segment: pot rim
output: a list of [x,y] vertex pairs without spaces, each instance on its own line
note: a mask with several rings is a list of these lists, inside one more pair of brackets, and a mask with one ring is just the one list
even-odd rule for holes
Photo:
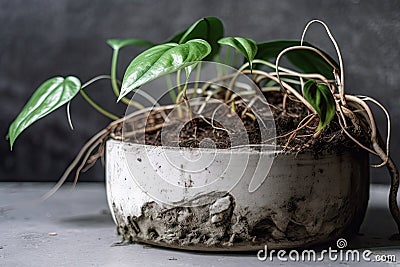
[[281,155],[293,156],[302,155],[317,155],[321,156],[328,155],[342,155],[342,154],[358,152],[362,151],[367,152],[363,150],[356,147],[344,147],[344,145],[342,150],[338,151],[334,149],[326,150],[322,150],[317,152],[309,150],[297,151],[283,150],[283,147],[279,146],[272,145],[268,146],[263,146],[263,150],[258,150],[254,148],[261,147],[257,144],[246,146],[239,146],[231,148],[227,148],[223,149],[219,148],[200,148],[184,147],[162,146],[153,145],[130,142],[120,140],[113,138],[109,138],[106,142],[120,143],[132,147],[140,147],[143,149],[164,149],[175,152],[198,152],[211,153],[217,151],[217,153],[222,154],[243,153],[263,155],[272,155],[276,156]]

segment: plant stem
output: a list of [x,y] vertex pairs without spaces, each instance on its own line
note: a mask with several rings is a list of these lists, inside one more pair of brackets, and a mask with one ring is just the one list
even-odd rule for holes
[[179,94],[180,93],[182,89],[180,83],[181,69],[178,69],[176,73],[176,82],[178,90]]
[[83,89],[95,82],[102,79],[110,79],[112,78],[108,75],[100,75],[91,79],[82,85],[80,91],[81,94],[88,103],[97,110],[104,115],[113,120],[115,120],[119,119],[118,117],[109,112],[104,109],[90,98],[86,92]]
[[[239,54],[234,51],[234,55],[233,64],[234,68],[238,68],[239,62]],[[254,66],[253,67],[254,69]]]
[[104,109],[90,98],[88,94],[82,89],[79,92],[88,103],[99,112],[109,118],[113,120],[118,120],[119,118],[119,117],[109,112]]
[[118,97],[120,93],[119,88],[117,84],[116,74],[118,57],[119,51],[119,49],[114,49],[113,52],[111,67],[111,81],[113,90],[115,95]]
[[223,71],[221,66],[223,63],[221,62],[221,58],[219,54],[218,53],[215,57],[217,63],[216,66],[217,77],[219,77],[223,76]]
[[97,80],[106,79],[110,79],[112,78],[108,75],[101,75],[97,76],[91,79],[85,83],[81,86],[81,89],[83,89],[95,82],[99,81]]
[[201,76],[202,62],[199,62],[197,66],[195,79],[194,90],[192,97],[193,98],[195,98],[197,96],[197,92],[199,84],[200,76]]
[[189,77],[187,77],[186,80],[183,90],[183,98],[188,109],[189,115],[189,121],[193,120],[192,119],[192,112],[190,104],[188,100],[186,92],[187,92]]
[[[189,115],[190,121],[192,118],[191,110],[186,93],[188,85],[189,77],[187,77],[183,88],[179,93],[176,99],[176,104],[180,104],[178,103],[183,99],[189,111]],[[179,118],[183,118],[182,110],[180,105],[178,105],[177,110],[178,112],[178,116]]]
[[225,59],[225,63],[224,61],[225,65],[226,65],[230,66],[231,64],[231,56],[233,49],[231,47],[227,47],[226,50]]
[[175,103],[176,101],[176,96],[177,98],[175,91],[173,87],[171,78],[169,74],[165,76],[167,87],[172,103]]
[[[118,61],[119,49],[114,49],[113,52],[111,67],[111,80],[112,86],[114,93],[118,98],[120,94],[120,89],[117,83],[117,65]],[[130,100],[124,97],[120,101],[127,105],[130,105],[139,109],[143,109],[145,107],[144,106],[136,102]]]

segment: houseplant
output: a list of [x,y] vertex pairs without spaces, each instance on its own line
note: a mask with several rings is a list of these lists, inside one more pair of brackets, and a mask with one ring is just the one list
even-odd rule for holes
[[[54,77],[40,86],[11,125],[8,136],[12,147],[18,135],[34,122],[70,101],[79,93],[97,110],[114,121],[105,129],[90,139],[55,187],[43,197],[48,197],[58,189],[76,166],[76,181],[81,170],[89,167],[103,155],[107,144],[107,187],[109,203],[120,233],[125,239],[192,249],[255,249],[266,243],[276,247],[302,246],[328,241],[343,234],[356,232],[362,220],[368,198],[368,157],[364,150],[379,156],[392,174],[392,182],[389,200],[390,210],[396,222],[400,227],[400,216],[396,200],[399,183],[398,172],[376,128],[373,116],[365,101],[370,100],[381,105],[371,98],[348,95],[344,93],[344,72],[340,51],[328,28],[323,24],[337,51],[339,64],[321,50],[303,41],[307,28],[316,21],[309,22],[300,41],[277,41],[258,43],[248,38],[223,36],[223,25],[216,17],[200,19],[190,27],[161,44],[135,39],[107,41],[114,50],[110,76],[100,76],[82,85],[77,77]],[[130,93],[158,78],[175,73],[177,87],[166,86],[173,104],[144,108],[140,103],[125,97]],[[119,118],[92,101],[84,90],[89,84],[103,78],[109,78],[118,101],[140,110]],[[235,71],[217,64],[212,82],[197,79],[207,63],[202,61],[222,61],[222,51],[226,52],[224,63],[231,63],[229,55],[242,55],[247,61]],[[116,67],[120,49],[130,44],[149,48],[134,58],[126,70],[120,89]],[[190,163],[179,163],[187,156],[192,157],[199,152],[210,167],[192,172]],[[280,67],[280,62],[284,56],[292,63],[292,69]],[[171,162],[179,165],[180,175],[167,169]],[[207,188],[211,175],[220,181]],[[229,160],[225,166],[227,171],[219,169],[229,154]],[[161,180],[156,180],[164,170],[169,173]],[[335,169],[343,169],[343,175],[336,175]],[[176,190],[166,187],[170,184],[178,185]],[[161,152],[169,157],[158,158]],[[185,76],[181,84],[181,73]]]

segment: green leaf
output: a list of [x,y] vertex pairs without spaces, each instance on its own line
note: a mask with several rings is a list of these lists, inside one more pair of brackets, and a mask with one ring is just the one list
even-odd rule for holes
[[147,47],[151,47],[155,45],[151,42],[145,40],[137,39],[109,39],[108,41],[107,39],[107,44],[111,46],[114,50],[118,50],[126,46],[130,46]]
[[41,85],[36,90],[15,120],[10,125],[8,134],[11,150],[17,137],[29,126],[71,100],[79,91],[81,87],[81,83],[77,77],[69,76],[64,79],[63,77],[55,77],[46,81]]
[[148,82],[162,76],[176,71],[199,61],[206,57],[211,51],[211,46],[206,41],[198,39],[188,41],[184,44],[168,43],[155,46],[141,53],[131,62],[126,71],[123,79],[121,91],[118,101],[130,92]]
[[331,91],[326,84],[322,83],[318,83],[314,80],[308,80],[304,85],[304,97],[311,105],[316,111],[320,119],[317,131],[322,129],[334,118],[336,111],[336,107],[334,98]]
[[[329,79],[334,79],[333,70],[332,66],[327,63],[321,56],[316,53],[312,51],[306,50],[293,50],[286,54],[287,59],[296,67],[300,70],[306,73],[319,73]],[[260,59],[267,60],[276,59],[280,52],[289,47],[296,46],[300,46],[300,41],[296,40],[276,40],[278,41],[273,41],[261,43],[258,44],[258,51],[255,58]],[[338,64],[330,56],[320,49],[307,42],[303,42],[303,45],[308,46],[314,47],[323,52],[326,57],[338,67]]]
[[197,21],[192,25],[190,27],[169,39],[166,43],[176,43],[180,44],[185,43],[190,40],[197,39],[202,39],[208,42],[211,46],[212,50],[209,55],[204,60],[212,60],[218,52],[220,47],[218,41],[223,37],[224,33],[224,28],[222,22],[218,18],[212,17],[207,17],[201,19]]
[[249,61],[251,70],[252,68],[252,62],[256,54],[258,49],[257,44],[254,40],[248,38],[238,37],[226,37],[224,38],[219,40],[218,43],[223,45],[227,45],[232,47],[243,54],[245,58]]

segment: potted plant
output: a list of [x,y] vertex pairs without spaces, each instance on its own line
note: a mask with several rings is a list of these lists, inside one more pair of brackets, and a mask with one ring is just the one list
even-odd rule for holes
[[[82,85],[77,77],[53,77],[40,86],[10,126],[8,136],[11,148],[19,134],[30,125],[71,100],[79,93],[98,111],[114,121],[89,140],[53,189],[43,197],[48,197],[60,187],[75,167],[75,183],[82,169],[92,166],[97,159],[106,156],[106,178],[108,202],[119,233],[126,240],[186,249],[207,250],[255,250],[267,244],[272,248],[302,247],[332,240],[347,234],[356,234],[363,219],[367,204],[369,188],[368,153],[377,154],[388,168],[392,178],[389,200],[390,210],[399,227],[400,215],[396,199],[399,183],[397,168],[389,156],[389,149],[379,134],[371,110],[365,101],[371,101],[386,111],[379,103],[371,98],[345,94],[343,63],[338,45],[326,25],[320,21],[311,21],[306,27],[300,40],[283,40],[258,43],[245,37],[224,37],[222,22],[213,16],[197,21],[190,27],[160,45],[138,39],[108,40],[113,52],[110,76],[99,76]],[[121,119],[107,111],[89,98],[84,88],[102,78],[110,79],[117,99],[128,107],[128,112]],[[314,22],[322,23],[337,51],[338,63],[323,51],[303,40],[307,29]],[[155,100],[152,106],[145,108],[134,96],[141,95],[151,100],[145,89],[160,77],[166,77],[166,89],[171,103],[161,105]],[[145,51],[135,57],[126,70],[121,84],[117,78],[117,62],[120,49],[130,45],[146,47]],[[290,69],[279,66],[283,56],[291,65]],[[238,66],[240,55],[247,60]],[[125,97],[135,91],[131,100]],[[237,68],[226,67],[227,63]]]

